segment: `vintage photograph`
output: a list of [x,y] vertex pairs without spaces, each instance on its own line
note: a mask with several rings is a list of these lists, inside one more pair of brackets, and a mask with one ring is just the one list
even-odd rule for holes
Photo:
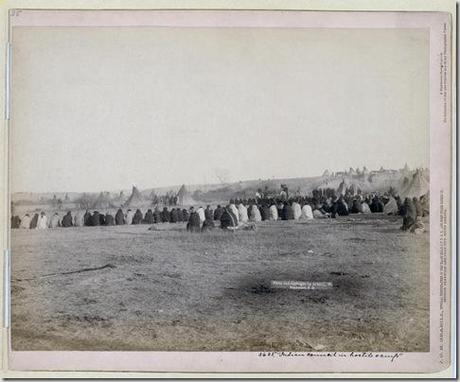
[[[10,32],[11,101],[9,123],[11,307],[11,346],[13,351],[296,352],[430,352],[430,344],[430,198],[430,29],[406,26],[387,28],[310,28],[282,24],[263,26],[197,24],[192,16],[182,25],[92,25],[90,11],[77,22],[49,25],[21,23],[21,11],[15,11]],[[242,19],[256,24],[266,16],[245,15]]]

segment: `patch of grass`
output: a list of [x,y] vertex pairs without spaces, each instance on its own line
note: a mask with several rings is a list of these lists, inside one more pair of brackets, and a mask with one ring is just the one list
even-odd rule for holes
[[[12,235],[12,341],[14,350],[106,350],[245,351],[273,350],[304,351],[319,349],[323,351],[429,351],[429,234],[415,235],[399,230],[400,220],[379,214],[332,220],[317,220],[309,222],[260,222],[256,231],[225,232],[219,229],[203,234],[192,234],[185,231],[185,224],[164,224],[157,230],[149,230],[147,225],[61,229],[42,231],[13,230]],[[333,288],[326,290],[271,290],[270,280],[291,280],[333,283]]]

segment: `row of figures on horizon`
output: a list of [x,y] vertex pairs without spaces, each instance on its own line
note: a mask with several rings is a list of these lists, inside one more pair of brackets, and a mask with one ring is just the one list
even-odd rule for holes
[[398,215],[403,217],[403,224],[402,229],[413,231],[424,227],[421,218],[429,214],[429,201],[427,197],[417,198],[406,198],[403,203],[398,197],[374,195],[360,196],[352,198],[342,196],[334,198],[320,198],[292,197],[287,200],[265,199],[231,199],[229,204],[223,207],[219,205],[214,209],[209,205],[205,208],[178,208],[148,209],[144,214],[139,208],[135,211],[129,209],[125,212],[120,208],[113,214],[109,212],[105,213],[97,211],[77,211],[73,216],[70,210],[62,218],[56,211],[49,219],[45,212],[37,213],[31,217],[28,213],[20,219],[18,215],[12,217],[12,228],[35,229],[40,229],[64,227],[84,227],[149,224],[186,222],[188,230],[194,232],[208,230],[215,227],[215,221],[219,221],[222,228],[234,229],[243,224],[251,222],[286,220],[306,220],[322,218],[334,218],[351,214],[368,213],[383,213],[387,215]]

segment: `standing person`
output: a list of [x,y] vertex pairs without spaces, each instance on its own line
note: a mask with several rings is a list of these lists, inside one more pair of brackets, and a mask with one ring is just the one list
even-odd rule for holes
[[48,227],[48,220],[46,215],[45,212],[42,211],[40,214],[40,215],[37,222],[37,226],[36,228],[41,230],[49,228]]
[[401,228],[401,230],[405,231],[410,229],[414,225],[416,221],[417,215],[416,209],[411,199],[406,197],[404,203],[404,209],[403,224]]
[[115,221],[116,225],[123,225],[125,224],[125,220],[123,212],[121,208],[119,208],[115,216]]
[[73,225],[73,219],[71,213],[71,211],[68,211],[66,215],[63,217],[62,221],[61,226],[66,228],[68,227],[72,227]]

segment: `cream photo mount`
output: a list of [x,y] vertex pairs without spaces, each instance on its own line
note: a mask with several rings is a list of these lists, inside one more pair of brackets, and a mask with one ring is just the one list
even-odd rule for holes
[[[452,376],[456,367],[452,365],[454,341],[455,309],[455,276],[456,223],[455,186],[456,172],[455,90],[455,17],[455,1],[410,1],[397,3],[388,1],[349,1],[345,7],[341,1],[321,1],[313,2],[291,1],[284,2],[216,1],[165,1],[161,2],[139,1],[68,1],[7,1],[2,8],[3,21],[2,46],[6,54],[0,56],[5,69],[3,101],[0,105],[5,115],[1,151],[4,161],[0,176],[3,180],[1,212],[3,263],[2,303],[4,308],[2,341],[3,377],[60,377],[211,378],[243,377],[247,378],[316,377],[344,377],[356,375],[369,377],[434,376]],[[12,351],[10,339],[10,302],[11,252],[9,224],[10,220],[10,185],[11,169],[8,159],[13,148],[9,141],[12,114],[10,109],[11,73],[14,68],[11,58],[11,36],[14,28],[119,27],[130,28],[141,27],[273,28],[335,28],[348,29],[423,28],[430,31],[429,92],[430,240],[430,351],[426,353],[408,353],[362,352],[297,352],[130,352],[56,351]]]

